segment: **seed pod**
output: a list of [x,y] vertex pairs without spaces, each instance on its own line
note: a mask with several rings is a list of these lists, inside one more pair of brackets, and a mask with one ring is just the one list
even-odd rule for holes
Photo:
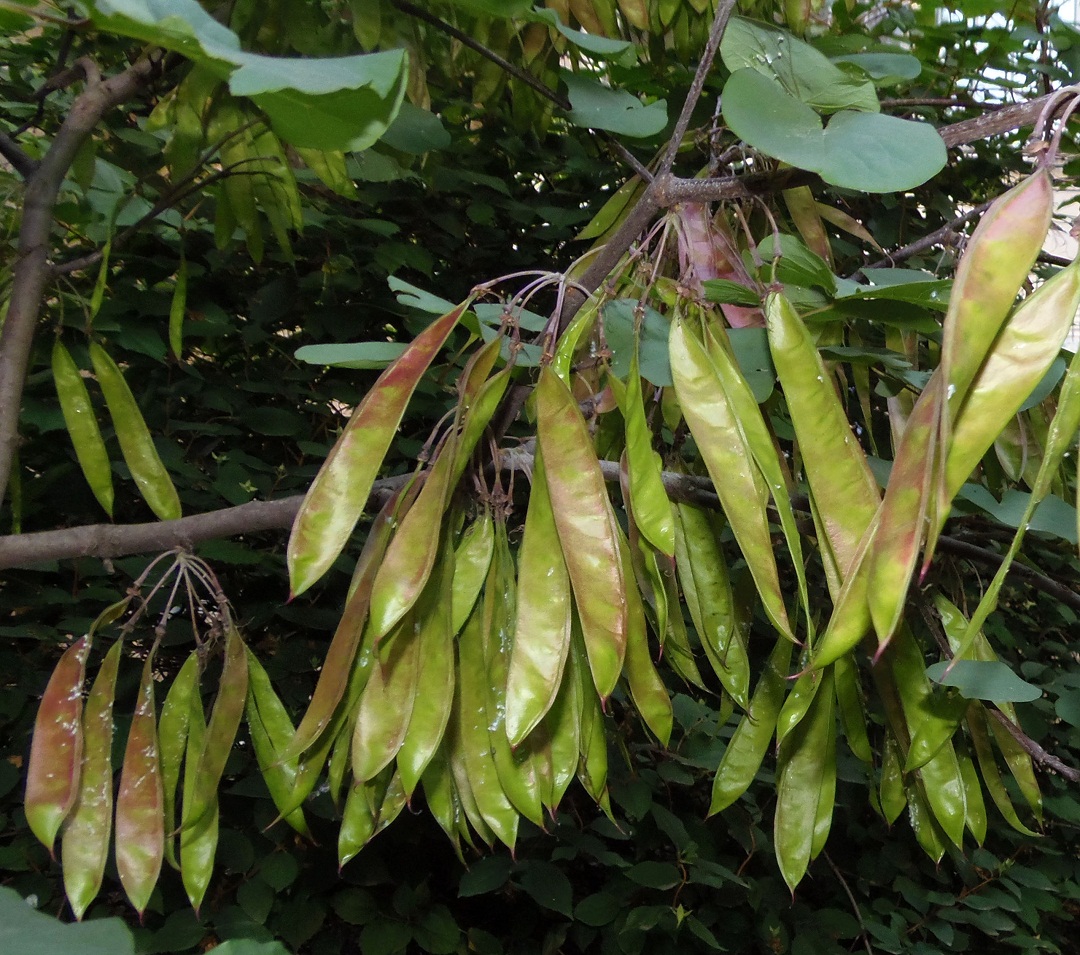
[[207,725],[200,696],[196,693],[189,698],[190,705],[184,775],[182,820],[179,836],[180,845],[179,856],[182,881],[190,903],[197,915],[211,878],[219,831],[219,810],[216,790],[208,806],[197,803],[195,798],[199,783],[200,760],[207,744]]
[[158,728],[163,798],[163,828],[166,835],[165,850],[165,860],[175,868],[179,868],[175,847],[177,792],[182,764],[187,747],[189,724],[194,700],[198,698],[200,674],[199,650],[193,650],[174,679],[163,705]]
[[783,387],[805,474],[842,579],[846,579],[860,541],[880,502],[880,494],[861,447],[852,433],[847,414],[808,330],[784,295],[774,294],[768,297],[766,308],[770,349],[780,382]]
[[352,766],[355,781],[361,783],[371,780],[393,761],[405,738],[415,700],[420,659],[418,633],[423,622],[413,613],[409,613],[385,639],[362,692],[352,740]]
[[[226,633],[225,660],[217,694],[207,729],[205,744],[200,751],[193,793],[185,801],[184,826],[193,826],[216,805],[218,787],[229,755],[232,749],[244,711],[248,688],[247,649],[238,631],[230,624]],[[190,736],[187,758],[191,758]]]
[[611,506],[602,474],[585,422],[571,393],[550,368],[542,369],[538,387],[538,441],[543,457],[554,518],[572,587],[597,694],[605,701],[612,691],[622,670],[627,630],[625,595],[627,586],[612,529]]
[[452,731],[449,739],[452,771],[465,811],[477,815],[482,822],[483,828],[472,821],[483,839],[485,828],[513,851],[518,830],[519,814],[504,791],[492,754],[489,724],[494,715],[488,712],[489,689],[484,655],[485,631],[485,610],[479,603],[467,621],[458,639],[457,685],[451,720]]
[[454,558],[454,573],[452,597],[452,635],[457,636],[472,610],[481,592],[488,573],[494,549],[494,526],[490,511],[485,509],[462,534]]
[[987,719],[983,705],[977,701],[971,701],[968,710],[966,724],[978,762],[982,778],[996,807],[1009,824],[1017,831],[1027,836],[1038,837],[1038,834],[1029,828],[1019,819],[1008,792],[1001,778],[996,762],[987,729]]
[[903,613],[911,578],[926,531],[938,451],[938,429],[945,397],[942,387],[943,378],[936,373],[925,388],[907,423],[896,455],[880,513],[878,526],[868,558],[868,600],[871,618],[878,637],[879,653],[893,637]]
[[625,424],[626,448],[629,476],[629,497],[641,534],[660,552],[670,557],[674,555],[674,532],[672,506],[663,484],[660,456],[653,448],[653,433],[646,420],[643,395],[638,363],[638,351],[636,344],[632,354],[626,389],[621,405]]
[[750,666],[738,623],[725,559],[708,516],[698,508],[681,503],[677,505],[676,545],[678,574],[687,597],[686,601],[700,641],[715,672],[724,687],[737,704],[745,708],[748,702]]
[[904,786],[899,744],[892,735],[886,737],[882,761],[879,794],[879,802],[882,814],[888,824],[892,825],[903,811],[907,804],[907,797]]
[[122,643],[118,640],[106,655],[92,687],[83,712],[84,739],[79,793],[65,824],[62,839],[63,878],[66,894],[77,919],[81,920],[86,909],[100,890],[111,834],[113,799],[112,748],[113,734],[113,708],[116,678]]
[[511,746],[516,746],[533,730],[553,704],[561,682],[570,645],[572,606],[570,579],[562,553],[548,490],[542,452],[538,447],[534,460],[531,490],[519,558],[518,580],[526,582],[518,591],[518,606],[512,652],[509,660],[506,694],[506,732]]
[[282,759],[291,760],[311,747],[335,717],[354,672],[369,608],[372,585],[400,515],[411,503],[420,487],[412,483],[388,499],[373,522],[356,566],[352,588],[325,659],[312,698],[293,739],[282,754]]
[[969,389],[986,357],[996,346],[997,336],[1043,245],[1050,223],[1053,207],[1053,186],[1048,168],[1040,166],[1034,173],[996,200],[982,218],[967,244],[959,263],[944,322],[940,366],[943,379],[948,382],[949,408],[954,417],[967,398]]
[[456,307],[424,330],[381,376],[355,412],[308,490],[294,523],[288,546],[288,559],[291,589],[294,596],[304,591],[323,575],[343,548],[362,512],[379,469],[417,384],[468,307],[467,301]]
[[745,715],[737,726],[716,772],[708,815],[713,815],[735,802],[749,787],[757,773],[766,754],[776,726],[776,721],[783,701],[792,650],[791,642],[782,637],[777,642],[766,664]]
[[527,740],[512,750],[506,731],[505,721],[509,658],[511,653],[516,613],[517,585],[513,557],[510,552],[505,521],[497,512],[495,528],[495,549],[485,588],[483,606],[483,670],[486,693],[485,699],[489,744],[500,786],[516,810],[539,827],[543,825],[538,758],[543,745],[539,738]]
[[[640,594],[634,586],[627,587],[628,630],[625,672],[632,699],[642,719],[663,746],[668,746],[673,724],[673,713],[671,700],[665,685],[652,661],[647,635],[645,616]],[[632,580],[633,570],[630,561],[629,546],[622,534],[621,528],[616,528],[624,567],[624,575]]]
[[[954,747],[946,740],[937,753],[918,770],[923,799],[944,835],[957,846],[961,845],[966,816],[964,786]],[[899,628],[886,653],[877,664],[877,668],[884,667],[893,682],[900,701],[909,738],[914,734],[926,711],[931,692],[921,648],[907,626]],[[909,791],[909,811],[919,813],[919,807],[911,808],[911,795]]]
[[141,494],[154,513],[162,520],[178,519],[181,515],[181,505],[174,485],[160,458],[140,409],[119,367],[101,346],[93,341],[89,347],[90,356],[113,423],[123,456]]
[[[283,703],[275,692],[268,675],[255,655],[248,649],[247,654],[248,680],[248,695],[245,712],[253,747],[259,767],[275,805],[280,809],[288,807],[298,771],[298,757],[286,760],[281,755],[295,735],[294,726]],[[301,835],[310,835],[302,810],[296,809],[285,815],[285,820]]]
[[456,450],[456,441],[452,435],[444,444],[427,474],[415,501],[404,515],[386,550],[372,586],[368,624],[375,645],[401,621],[418,600],[431,575],[439,549],[443,516],[447,505]]
[[188,266],[186,258],[181,251],[180,263],[174,286],[173,296],[171,301],[169,325],[168,330],[170,347],[175,358],[181,359],[183,340],[183,324],[186,313],[188,278]]
[[988,822],[985,803],[982,793],[982,789],[975,766],[966,746],[957,749],[957,755],[965,788],[965,797],[967,810],[966,825],[978,844],[982,846],[986,838]]
[[611,817],[610,797],[607,785],[608,769],[608,756],[605,723],[600,704],[590,684],[589,671],[580,631],[580,625],[575,617],[573,639],[570,655],[570,670],[569,677],[577,679],[579,686],[578,698],[581,704],[579,723],[580,729],[580,759],[578,767],[578,779],[587,792],[607,815]]
[[766,508],[768,488],[745,443],[730,405],[707,352],[679,319],[672,323],[669,347],[673,377],[681,408],[711,477],[734,535],[750,570],[767,615],[779,632],[795,642],[795,637],[785,610],[769,529]]
[[116,827],[115,852],[117,869],[127,897],[141,918],[159,875],[164,854],[163,790],[160,769],[154,695],[153,653],[144,664],[137,705],[130,726],[116,802]]
[[[790,474],[760,407],[736,361],[726,332],[716,325],[705,323],[703,327],[704,345],[731,409],[744,443],[769,489],[795,570],[797,590],[802,605],[809,611],[809,604],[800,536],[796,523],[789,494]],[[807,628],[811,631],[811,618],[807,612]]]
[[423,773],[442,741],[450,715],[455,683],[453,633],[451,627],[451,599],[453,580],[456,573],[453,549],[444,545],[444,552],[416,608],[418,629],[414,638],[419,659],[414,700],[407,731],[397,755],[397,767],[405,794],[410,799]]
[[853,755],[862,761],[872,765],[874,758],[867,734],[866,717],[861,690],[858,683],[858,670],[850,654],[838,659],[833,666],[838,708],[847,743]]
[[63,344],[57,341],[52,351],[52,370],[63,417],[73,444],[80,467],[95,497],[109,516],[113,513],[114,493],[111,466],[85,383],[72,357]]
[[74,642],[60,658],[49,680],[36,716],[28,767],[24,809],[28,824],[35,835],[52,853],[56,835],[75,802],[78,792],[83,754],[82,697],[86,663],[91,643],[89,634]]

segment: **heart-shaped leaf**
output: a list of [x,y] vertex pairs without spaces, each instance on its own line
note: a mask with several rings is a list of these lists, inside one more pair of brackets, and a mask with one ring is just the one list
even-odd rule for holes
[[927,668],[927,676],[933,681],[942,685],[955,687],[964,698],[986,700],[998,703],[1026,703],[1041,698],[1041,689],[1025,681],[1006,665],[998,661],[966,660],[954,660],[950,665],[950,661],[942,661]]
[[929,125],[874,113],[845,110],[834,115],[825,129],[819,115],[804,102],[787,92],[777,81],[753,69],[739,69],[729,78],[722,96],[723,117],[732,131],[754,148],[794,166],[818,173],[828,183],[865,192],[890,192],[911,189],[928,180],[944,167],[947,157],[945,145],[937,131]]

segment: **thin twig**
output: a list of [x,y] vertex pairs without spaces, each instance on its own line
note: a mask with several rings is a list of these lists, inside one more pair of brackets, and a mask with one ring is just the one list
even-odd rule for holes
[[1058,758],[1049,753],[1030,737],[1000,709],[987,707],[987,711],[1013,738],[1035,762],[1058,773],[1071,782],[1080,782],[1080,769],[1069,766]]
[[991,205],[994,200],[988,200],[960,215],[931,233],[911,243],[889,253],[883,258],[864,265],[858,270],[889,267],[939,245],[953,245],[958,236],[957,229],[961,226],[980,215]]
[[860,908],[845,878],[828,853],[824,851],[823,856],[841,885],[849,900],[856,918],[861,930],[861,936],[868,955],[874,955],[869,939],[869,934],[861,913]]
[[[248,157],[214,172],[201,181],[194,181],[193,177],[186,179],[176,188],[172,190],[139,219],[115,235],[109,244],[110,251],[115,251],[163,213],[173,208],[185,199],[219,181],[236,176],[265,176],[268,172],[237,170],[239,166],[262,160],[267,157]],[[104,247],[92,252],[51,266],[51,273],[56,276],[65,275],[89,268],[101,262],[104,257]]]
[[[1010,566],[1009,573],[1023,580],[1031,586],[1075,610],[1080,612],[1080,594],[1071,588],[1032,568],[1014,561]],[[938,540],[938,549],[949,553],[992,566],[1000,566],[1003,560],[1002,555],[963,540],[948,536],[941,536]]]
[[1062,267],[1072,264],[1073,260],[1067,257],[1054,254],[1048,252],[1042,251],[1037,255],[1037,260],[1041,263]]
[[671,172],[676,156],[688,129],[693,112],[701,96],[703,89],[731,15],[736,5],[735,0],[723,0],[716,11],[707,42],[671,137],[668,142],[658,168],[658,177],[663,177]]

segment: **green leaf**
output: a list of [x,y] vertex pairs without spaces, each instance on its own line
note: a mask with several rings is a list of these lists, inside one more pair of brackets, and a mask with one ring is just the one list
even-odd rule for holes
[[269,117],[276,132],[296,147],[330,150],[364,150],[382,136],[395,117],[403,99],[408,72],[406,52],[400,49],[351,56],[320,58],[271,57],[242,51],[237,35],[206,12],[196,0],[96,0],[88,5],[93,20],[100,29],[136,38],[177,52],[227,80],[233,95],[250,97]]
[[632,881],[640,885],[651,888],[664,890],[671,889],[682,881],[678,868],[671,863],[652,861],[643,861],[626,870],[626,876]]
[[252,939],[230,939],[213,948],[212,951],[218,955],[292,955],[279,941],[259,941]]
[[598,927],[608,924],[613,921],[622,909],[622,905],[619,900],[612,895],[605,892],[598,892],[585,898],[577,905],[574,915],[576,920],[589,926]]
[[533,899],[537,904],[570,918],[573,912],[571,883],[562,870],[550,862],[534,861],[522,867],[518,880],[520,885]]
[[30,955],[133,955],[136,948],[131,933],[119,918],[98,919],[76,924],[65,924],[50,916],[37,911],[13,889],[0,886],[0,951]]
[[757,291],[737,282],[720,279],[710,279],[702,283],[706,300],[717,303],[735,304],[745,306],[760,307],[762,297]]
[[[1031,497],[1030,493],[1011,488],[1005,491],[999,504],[993,495],[984,485],[970,483],[963,485],[957,496],[975,505],[1002,524],[1017,529],[1023,519]],[[1077,541],[1077,521],[1076,508],[1057,496],[1049,493],[1037,506],[1028,525],[1028,530],[1057,536],[1075,545]]]
[[445,314],[454,308],[455,304],[446,299],[434,295],[392,275],[387,277],[387,283],[391,291],[398,293],[397,300],[400,304],[432,314],[441,315]]
[[244,423],[253,431],[257,433],[272,436],[299,436],[304,427],[304,420],[294,411],[290,411],[280,408],[258,406],[247,410],[244,415]]
[[528,11],[534,0],[450,0],[450,4],[472,12],[498,18],[506,18],[522,16]]
[[206,937],[206,930],[192,910],[177,910],[166,918],[164,925],[154,933],[152,941],[148,944],[140,943],[139,949],[140,955],[156,955],[156,953],[173,953],[187,950],[199,944]]
[[258,876],[276,890],[282,891],[293,883],[299,874],[299,865],[295,857],[287,853],[275,853],[266,857],[258,871]]
[[[547,317],[526,309],[516,308],[510,312],[510,318],[523,329],[532,332],[541,332],[549,322]],[[504,305],[493,303],[478,303],[472,307],[479,321],[495,329],[500,327],[505,310]]]
[[768,261],[774,257],[778,244],[779,248],[779,256],[776,266],[776,278],[785,284],[795,285],[805,288],[819,288],[831,295],[836,287],[836,278],[825,261],[794,236],[780,233],[775,239],[764,242],[759,248],[760,254]]
[[758,150],[799,168],[816,171],[823,165],[825,152],[822,119],[810,106],[786,92],[776,80],[753,69],[743,68],[732,73],[722,92],[722,113],[727,124],[736,135]]
[[1072,726],[1080,728],[1080,690],[1061,694],[1055,703],[1055,713],[1057,717]]
[[1018,411],[1025,411],[1040,404],[1054,389],[1064,375],[1067,363],[1063,357],[1059,356],[1053,362],[1044,377]]
[[534,22],[544,22],[555,28],[572,43],[580,48],[601,58],[618,58],[634,47],[631,42],[594,35],[570,28],[563,24],[556,10],[536,8],[528,18]]
[[1031,702],[1040,698],[1043,692],[1037,687],[1023,680],[1008,666],[998,661],[957,660],[949,662],[942,661],[927,668],[927,676],[936,683],[957,688],[961,695],[969,699],[988,700],[994,702]]
[[462,876],[459,883],[459,897],[468,897],[487,893],[502,887],[509,877],[513,861],[508,856],[489,856],[476,861]]
[[264,924],[273,906],[275,895],[274,888],[262,880],[255,878],[247,881],[240,885],[236,893],[237,902],[247,915],[254,921],[260,924]]
[[374,341],[353,343],[308,345],[300,347],[294,354],[297,360],[313,364],[354,369],[374,369],[386,367],[404,352],[407,347],[406,343]]
[[873,193],[901,191],[914,188],[929,180],[946,165],[947,150],[941,137],[932,125],[881,114],[843,111],[831,118],[825,133],[825,154],[823,166],[816,170],[827,183]]
[[451,138],[440,118],[429,110],[420,108],[404,100],[395,118],[382,137],[382,141],[394,149],[417,155],[433,150],[443,149],[450,145]]
[[736,360],[743,375],[752,390],[755,399],[759,404],[765,401],[772,394],[777,377],[773,364],[766,329],[748,327],[728,330],[728,335]]
[[[668,351],[669,325],[668,320],[653,308],[645,306],[639,344],[639,369],[642,376],[657,387],[671,386],[672,381]],[[629,372],[634,340],[634,311],[638,302],[634,299],[619,299],[606,304],[602,310],[605,339],[613,354],[611,365],[612,371],[618,378],[625,378]]]
[[739,69],[731,75],[723,91],[723,115],[731,130],[754,148],[794,166],[818,173],[824,180],[838,186],[869,192],[892,192],[914,188],[931,178],[946,164],[947,152],[939,133],[929,125],[874,113],[845,110],[834,115],[825,130],[818,114],[805,103],[785,91],[777,81],[752,69]]
[[567,87],[572,109],[567,116],[571,122],[579,126],[604,130],[636,138],[644,138],[657,135],[666,128],[668,120],[666,100],[661,99],[647,105],[625,90],[610,89],[595,80],[563,69],[560,75]]
[[889,86],[915,79],[922,73],[922,65],[917,58],[908,54],[881,52],[868,52],[831,57],[834,64],[850,64],[856,66],[872,79],[876,86]]
[[425,913],[414,928],[413,935],[417,944],[421,949],[434,955],[451,955],[458,950],[461,934],[461,930],[446,905],[437,905]]
[[378,916],[378,906],[370,893],[363,888],[347,888],[336,894],[333,898],[331,904],[336,914],[344,921],[353,925],[360,925],[365,924]]
[[[294,146],[326,150],[363,151],[380,139],[398,112],[404,95],[407,76],[405,52],[398,50],[327,60],[290,61],[284,58],[257,57],[260,61],[257,71],[247,73],[242,85],[230,80],[230,88],[236,96],[242,94],[236,89],[254,89],[279,70],[299,76],[306,74],[313,80],[325,76],[325,82],[310,82],[309,87],[333,86],[332,76],[349,85],[322,93],[286,87],[265,92],[248,93],[252,100],[267,113],[276,132]],[[379,89],[389,76],[397,83],[384,95]],[[303,62],[304,73],[283,69],[293,62]],[[384,58],[378,63],[363,63],[375,57]],[[360,74],[351,80],[346,79],[351,73]],[[360,83],[360,76],[366,77],[370,82]]]
[[365,926],[360,935],[360,950],[366,955],[391,955],[404,950],[412,938],[412,933],[408,925],[395,921],[381,919]]
[[792,97],[821,112],[854,109],[876,112],[880,109],[874,85],[862,78],[843,71],[818,50],[784,30],[738,17],[732,17],[725,32],[720,49],[725,66],[732,72],[748,68],[776,82]]
[[837,280],[836,296],[837,300],[866,299],[904,302],[939,311],[946,311],[953,281],[936,279],[932,274],[916,270],[896,269],[865,269],[862,273],[870,284],[863,284],[845,279]]

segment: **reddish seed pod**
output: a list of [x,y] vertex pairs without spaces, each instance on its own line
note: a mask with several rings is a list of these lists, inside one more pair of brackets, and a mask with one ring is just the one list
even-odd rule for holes
[[25,800],[25,812],[29,826],[40,841],[52,852],[57,832],[75,802],[80,778],[83,745],[82,712],[83,708],[82,693],[91,638],[87,635],[81,638],[65,651],[52,674],[38,710],[29,759]]

